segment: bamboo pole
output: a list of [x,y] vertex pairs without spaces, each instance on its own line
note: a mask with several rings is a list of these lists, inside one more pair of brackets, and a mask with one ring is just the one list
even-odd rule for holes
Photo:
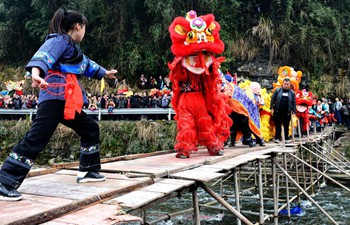
[[[348,165],[339,159],[338,159],[335,157],[334,156],[331,158],[332,154],[330,154],[331,156],[326,156],[323,152],[319,150],[314,146],[312,146],[315,150],[319,152],[323,155],[329,159],[335,164],[337,163],[337,161],[341,163],[344,166],[350,168]],[[321,146],[316,143],[314,143],[318,146],[324,151],[327,153],[329,153],[329,151],[325,149]]]
[[[296,181],[299,185],[299,174],[298,165],[298,161],[295,161],[295,165],[296,175]],[[297,190],[297,200],[299,205],[301,201],[300,200],[300,193],[298,189]]]
[[[322,155],[326,157],[324,158],[319,156],[320,158],[331,165],[335,167],[347,175],[350,176],[350,173],[346,171],[337,165],[336,164],[334,161],[333,163],[331,158],[329,161],[329,157],[326,156],[316,148],[312,146],[312,147]],[[314,155],[318,155],[317,154],[308,149],[304,147],[306,149],[311,153]]]
[[309,142],[310,138],[309,132],[310,126],[308,123],[307,130],[307,142]]
[[334,179],[329,176],[323,172],[314,167],[301,159],[298,157],[292,154],[289,154],[293,157],[299,161],[312,169],[321,174],[328,179],[344,189],[349,192],[350,192],[350,189],[338,182]]
[[[309,171],[310,177],[310,183],[313,183],[313,175],[311,167]],[[309,161],[311,166],[312,162],[312,156],[311,153],[310,155],[311,151],[309,151]],[[315,192],[314,191],[314,185],[311,186],[311,192],[313,196]]]
[[317,139],[317,127],[316,129],[317,124],[315,120],[314,131],[314,138]]
[[[343,159],[338,161],[343,162],[344,165],[350,169],[350,161],[341,154],[339,152],[335,151],[335,149],[330,146],[327,142],[322,142],[325,143],[330,147],[332,151],[331,150],[330,154],[333,155],[333,152],[337,154],[336,155],[340,157],[340,158]],[[328,152],[330,151],[326,149],[317,143],[316,144],[316,145]]]
[[338,223],[322,208],[307,192],[291,177],[286,170],[284,170],[274,159],[273,161],[275,165],[284,173],[286,177],[288,177],[291,182],[298,188],[299,188],[301,192],[303,192],[304,195],[320,210],[332,223],[338,225]]
[[197,188],[195,188],[192,192],[192,197],[194,212],[194,224],[196,225],[200,225],[200,216],[199,205],[198,201]]
[[274,221],[274,225],[278,225],[278,199],[277,192],[276,175],[276,166],[273,162],[276,156],[274,155],[273,154],[271,158],[272,164],[272,171],[273,189],[273,200],[274,210],[273,215]]
[[258,159],[258,176],[259,194],[259,213],[260,211],[259,220],[259,224],[263,224],[264,222],[264,213],[263,196],[262,172],[261,159]]
[[[239,189],[238,180],[237,171],[235,168],[233,172],[234,174],[234,183],[235,199],[236,209],[240,214],[240,200]],[[241,221],[238,217],[237,220],[237,225],[241,225]]]
[[291,116],[291,120],[290,121],[292,132],[292,142],[295,143],[295,139],[294,134],[295,132],[294,131],[293,116],[292,114]]
[[281,125],[281,132],[282,146],[285,147],[285,140],[284,127],[285,126]]
[[[288,222],[290,222],[291,216],[290,212],[289,195],[289,183],[287,175],[285,178],[286,194],[287,206],[287,210]],[[283,154],[283,160],[284,168],[287,172],[287,162],[286,153]]]
[[299,141],[301,144],[302,140],[301,136],[302,136],[301,132],[301,128],[300,125],[301,127],[300,123],[300,119],[298,117],[298,131]]
[[[305,166],[306,165],[302,164],[302,169],[303,179],[304,189],[306,189],[306,179],[305,170]],[[304,154],[303,153],[305,152],[301,151],[301,157],[304,161]]]
[[205,184],[201,182],[199,182],[199,185],[210,195],[215,199],[222,205],[237,217],[243,222],[246,224],[251,225],[253,225],[253,223],[251,222],[239,212],[235,209],[228,203],[212,190]]

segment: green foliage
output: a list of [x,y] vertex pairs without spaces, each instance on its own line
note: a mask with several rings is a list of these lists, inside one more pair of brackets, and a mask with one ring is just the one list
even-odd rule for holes
[[0,4],[0,62],[23,67],[44,40],[50,19],[55,11],[60,7],[82,11],[90,21],[85,38],[81,46],[88,56],[108,68],[117,68],[119,72],[119,78],[127,80],[129,84],[134,85],[141,72],[150,77],[168,74],[167,62],[171,61],[173,56],[170,50],[171,42],[169,36],[168,27],[173,19],[177,16],[184,16],[186,12],[192,9],[196,10],[199,15],[213,13],[221,26],[221,37],[226,45],[225,55],[228,63],[222,67],[232,70],[239,63],[251,60],[263,52],[269,52],[268,58],[270,65],[275,61],[302,69],[316,79],[325,73],[335,74],[339,67],[348,69],[350,55],[347,50],[350,42],[350,0],[323,1],[319,0],[277,0],[273,1],[239,0],[190,0],[186,1],[174,0],[134,0],[122,1],[100,0],[21,0],[3,0]]
[[[176,129],[176,123],[173,121],[147,121],[143,120],[134,122],[128,121],[101,121],[98,123],[100,127],[100,149],[101,157],[109,157],[140,153],[145,153],[172,149],[175,141]],[[79,156],[80,141],[79,136],[72,130],[62,125],[59,125],[45,150],[41,153],[36,161],[37,164],[48,164],[50,159],[55,159],[56,162],[63,161],[77,161]],[[0,125],[0,162],[4,160],[12,149],[30,128],[31,124],[30,120],[18,121],[3,121]]]

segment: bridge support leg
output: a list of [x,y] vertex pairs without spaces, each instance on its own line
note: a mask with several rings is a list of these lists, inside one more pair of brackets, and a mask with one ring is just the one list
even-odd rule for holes
[[228,203],[222,198],[212,190],[205,184],[201,182],[199,182],[199,185],[210,195],[215,199],[223,206],[229,211],[235,215],[237,217],[243,222],[248,225],[253,225],[253,223],[251,222],[239,212],[235,209]]
[[194,224],[196,225],[200,225],[200,216],[199,205],[198,201],[197,188],[192,191],[192,197],[194,212]]

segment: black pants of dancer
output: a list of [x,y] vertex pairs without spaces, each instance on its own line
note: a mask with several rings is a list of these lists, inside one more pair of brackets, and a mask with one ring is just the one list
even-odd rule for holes
[[30,129],[14,148],[5,161],[0,171],[0,183],[9,188],[16,189],[20,186],[40,152],[44,150],[57,127],[59,123],[71,128],[81,137],[80,162],[79,171],[92,171],[96,172],[100,170],[100,159],[98,143],[99,143],[99,127],[95,121],[93,120],[82,111],[81,114],[76,113],[74,120],[65,120],[63,117],[65,102],[58,100],[49,100],[41,103],[38,108],[36,117]]
[[281,131],[281,125],[283,125],[284,129],[285,140],[287,140],[288,139],[289,129],[290,122],[291,118],[291,114],[283,113],[274,113],[274,118],[276,130],[275,131],[275,139],[282,140]]
[[243,141],[248,140],[251,138],[251,134],[249,126],[249,122],[247,117],[241,114],[234,112],[233,111],[230,115],[231,120],[232,118],[233,124],[230,129],[231,140],[231,144],[234,144],[236,140],[237,132],[239,130],[241,130],[243,135]]

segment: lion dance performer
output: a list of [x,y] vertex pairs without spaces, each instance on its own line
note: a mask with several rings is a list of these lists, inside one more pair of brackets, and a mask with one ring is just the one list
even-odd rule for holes
[[297,90],[296,93],[296,115],[299,119],[301,122],[301,130],[303,134],[307,134],[306,133],[310,124],[309,115],[309,107],[313,106],[312,105],[312,92],[307,92],[304,88],[301,92],[301,90]]
[[172,104],[176,113],[177,129],[176,143],[174,147],[177,152],[176,158],[186,158],[190,157],[191,152],[198,150],[197,145],[203,145],[207,147],[210,155],[222,155],[225,141],[229,135],[229,130],[232,122],[228,116],[229,109],[220,93],[220,79],[218,69],[224,58],[215,58],[214,54],[221,54],[224,50],[224,45],[219,36],[220,26],[215,20],[214,16],[210,14],[198,17],[195,11],[192,10],[186,14],[186,18],[180,17],[175,18],[169,28],[170,35],[172,42],[171,50],[175,57],[172,63],[167,64],[170,70],[170,78],[173,84],[173,95]]

